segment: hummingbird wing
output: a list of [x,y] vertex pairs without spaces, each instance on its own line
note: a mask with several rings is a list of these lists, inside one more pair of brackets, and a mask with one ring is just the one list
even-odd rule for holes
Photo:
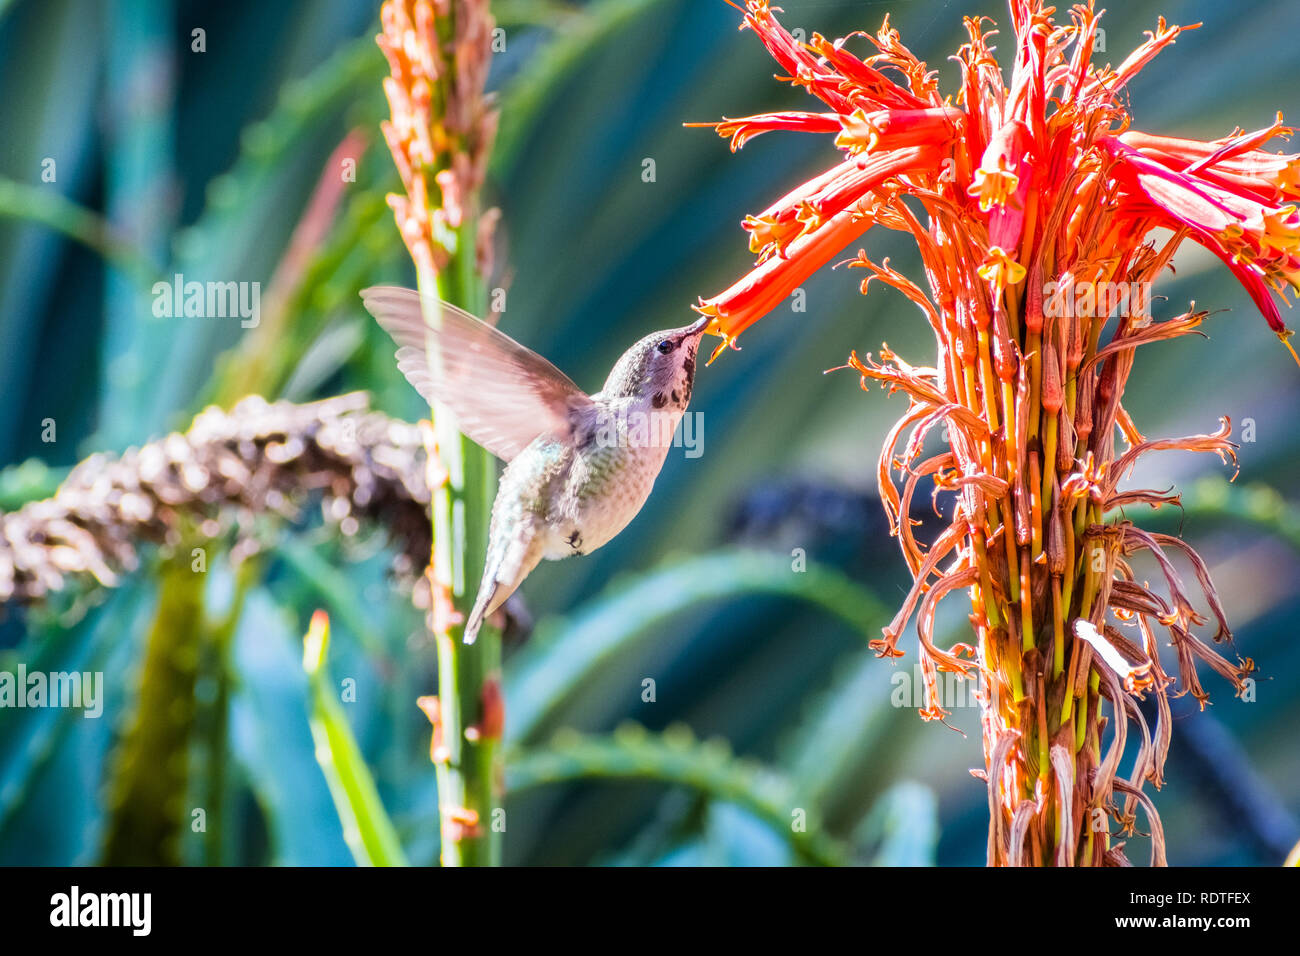
[[[371,287],[362,291],[364,305],[399,346],[396,355],[399,369],[426,401],[450,408],[464,434],[507,463],[541,434],[571,437],[575,421],[594,406],[591,398],[549,361],[477,318],[451,304],[430,298],[430,314],[439,317],[438,328],[427,323],[419,292],[399,287]],[[435,352],[436,368],[430,363],[430,352]]]

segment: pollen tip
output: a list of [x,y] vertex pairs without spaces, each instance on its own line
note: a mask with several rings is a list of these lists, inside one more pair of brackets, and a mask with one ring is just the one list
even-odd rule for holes
[[1278,338],[1291,354],[1298,367],[1300,367],[1300,358],[1295,349],[1291,344],[1289,340],[1294,333],[1294,330],[1284,328],[1277,331]]

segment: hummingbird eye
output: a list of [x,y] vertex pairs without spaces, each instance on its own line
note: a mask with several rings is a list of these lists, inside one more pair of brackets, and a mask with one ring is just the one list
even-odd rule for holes
[[664,340],[655,347],[660,354],[666,355],[672,352],[675,347],[674,343],[670,340]]

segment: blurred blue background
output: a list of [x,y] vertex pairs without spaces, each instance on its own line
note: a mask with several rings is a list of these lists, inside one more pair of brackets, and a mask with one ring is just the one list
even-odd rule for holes
[[[884,342],[918,365],[931,361],[926,326],[904,300],[841,268],[807,283],[805,313],[780,308],[699,376],[692,409],[703,414],[703,455],[672,454],[641,517],[596,556],[541,566],[523,589],[538,630],[505,664],[511,743],[577,758],[575,737],[546,743],[557,728],[578,728],[648,764],[663,751],[679,755],[702,785],[651,779],[546,784],[547,767],[522,755],[509,800],[509,863],[782,864],[800,859],[788,833],[741,796],[793,787],[847,862],[982,864],[987,810],[975,707],[953,714],[964,737],[890,701],[916,657],[912,634],[899,665],[876,660],[864,647],[907,592],[906,572],[874,496],[877,448],[904,403],[826,369]],[[425,414],[356,295],[374,282],[414,283],[383,194],[399,185],[381,138],[383,59],[375,45],[377,2],[0,1],[0,461],[0,510],[49,495],[67,468],[93,451],[119,451],[186,425],[204,404],[246,389],[299,401],[365,388],[387,413],[413,422]],[[492,5],[507,39],[492,68],[503,120],[488,195],[503,210],[497,286],[508,289],[502,327],[593,390],[625,346],[647,331],[690,321],[689,304],[732,283],[751,263],[738,222],[837,159],[829,137],[766,134],[734,156],[714,133],[681,124],[782,108],[812,109],[805,95],[771,79],[777,67],[722,0],[520,0]],[[1210,432],[1221,414],[1254,426],[1232,491],[1217,459],[1156,455],[1135,480],[1187,491],[1188,512],[1151,523],[1181,533],[1207,558],[1243,651],[1261,665],[1256,702],[1242,703],[1212,674],[1210,710],[1178,707],[1166,787],[1157,795],[1174,864],[1276,865],[1300,835],[1298,610],[1299,373],[1217,259],[1188,248],[1160,289],[1174,315],[1190,300],[1217,311],[1200,337],[1153,346],[1139,357],[1126,405],[1148,436]],[[201,657],[195,716],[167,744],[186,770],[183,800],[135,810],[177,823],[178,838],[138,850],[157,863],[346,864],[353,861],[313,750],[299,638],[318,605],[335,620],[331,670],[360,688],[346,712],[411,862],[436,860],[437,816],[426,722],[412,701],[435,687],[433,656],[409,597],[386,578],[390,554],[349,546],[312,518],[275,529],[225,652]],[[10,612],[0,628],[0,666],[104,671],[106,712],[98,722],[60,711],[0,710],[0,863],[98,863],[130,814],[113,801],[163,559],[148,551],[143,568],[101,602]],[[1298,99],[1300,5],[1136,2],[1106,14],[1103,61],[1120,62],[1158,18],[1204,23],[1146,69],[1130,91],[1135,123],[1151,132],[1213,138],[1264,126]],[[265,296],[333,151],[355,129],[365,142],[333,221],[284,295],[279,323],[250,331],[231,319],[153,319],[147,285],[158,278],[261,282]],[[963,14],[1007,19],[1001,3],[785,1],[784,25],[836,36],[890,21],[953,90]],[[223,550],[211,566],[204,601],[211,618],[230,605],[236,577]],[[870,255],[917,275],[915,254],[883,230],[865,237]],[[955,596],[940,628],[958,640],[966,613]],[[790,585],[794,551],[806,553],[811,573]],[[193,807],[210,811],[206,833],[188,825]],[[624,720],[652,733],[607,736]],[[42,441],[44,420],[57,422],[57,441]]]

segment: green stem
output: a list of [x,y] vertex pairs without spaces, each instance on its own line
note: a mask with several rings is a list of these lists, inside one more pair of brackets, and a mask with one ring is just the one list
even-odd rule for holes
[[[463,622],[469,615],[485,560],[496,473],[490,454],[460,434],[448,409],[432,410],[440,464],[447,478],[432,492],[431,511],[434,545],[433,564],[434,580],[450,588],[452,603],[462,622],[434,634],[438,655],[439,734],[444,747],[437,760],[442,865],[449,866],[500,865],[503,764],[498,723],[484,720],[485,702],[500,701],[501,646],[498,632],[484,625],[475,643],[467,645],[462,642]],[[421,291],[435,289],[439,298],[481,315],[486,301],[486,287],[476,271],[474,239],[478,224],[467,216],[457,235],[457,245],[446,268],[436,276],[420,275]]]
[[261,576],[256,558],[244,560],[236,572],[235,592],[228,611],[204,636],[206,664],[216,683],[216,696],[207,709],[207,726],[204,743],[207,753],[206,795],[207,825],[204,842],[205,864],[212,866],[221,865],[224,840],[225,802],[227,783],[229,710],[234,678],[232,670],[231,653],[234,637],[250,590]]
[[147,641],[136,711],[114,756],[109,795],[109,819],[101,861],[104,865],[180,865],[183,826],[192,817],[186,802],[189,779],[187,755],[195,718],[194,691],[197,668],[197,652],[203,625],[203,577],[191,570],[190,549],[180,548],[164,562],[159,575],[159,603]]

